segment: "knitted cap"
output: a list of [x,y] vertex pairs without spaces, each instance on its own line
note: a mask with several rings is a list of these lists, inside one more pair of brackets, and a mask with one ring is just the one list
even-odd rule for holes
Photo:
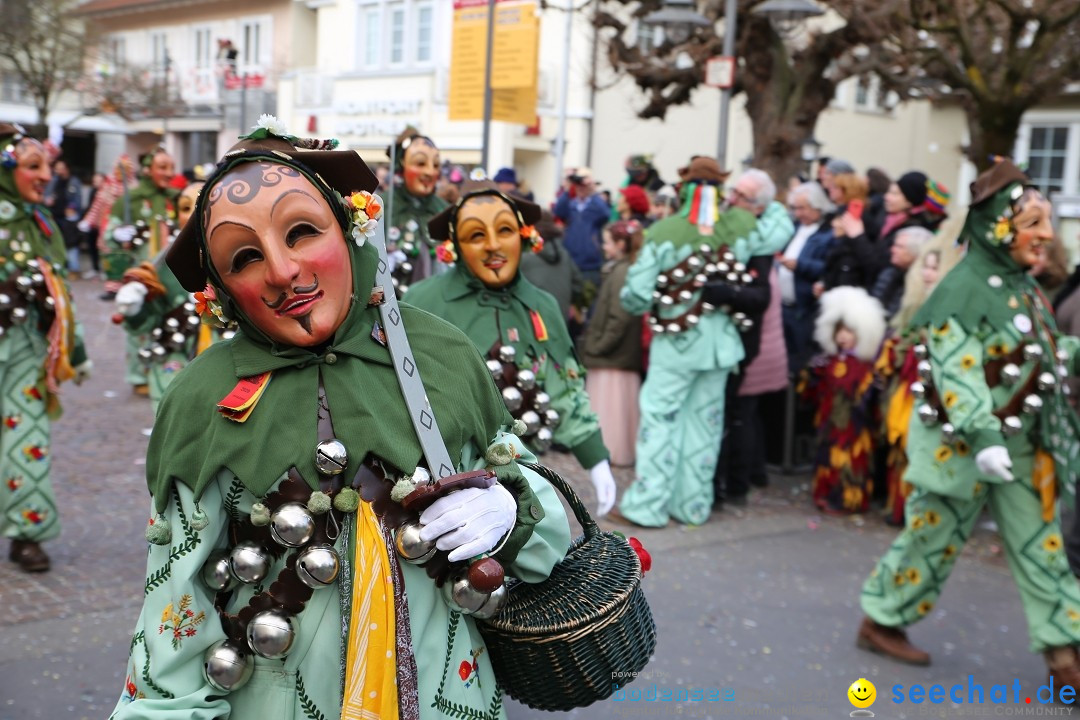
[[855,173],[855,168],[848,162],[839,158],[831,158],[825,165],[827,170],[834,175],[851,173]]
[[944,215],[951,196],[947,188],[942,184],[938,183],[934,180],[928,179],[926,184],[927,192],[925,203],[927,209],[933,213]]
[[620,192],[626,200],[628,206],[633,213],[642,215],[647,214],[650,208],[650,203],[648,197],[643,188],[637,185],[629,185],[620,189]]
[[912,206],[917,207],[926,202],[927,196],[927,176],[919,171],[911,171],[901,176],[896,182],[899,188],[904,196]]

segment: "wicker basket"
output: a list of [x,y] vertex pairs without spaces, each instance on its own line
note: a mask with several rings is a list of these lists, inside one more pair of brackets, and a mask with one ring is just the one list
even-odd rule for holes
[[546,581],[538,584],[511,583],[507,605],[495,618],[477,624],[485,640],[497,680],[508,695],[531,708],[548,711],[567,711],[611,696],[614,683],[625,686],[648,662],[656,643],[655,624],[641,586],[641,570],[638,556],[626,539],[613,533],[601,531],[565,480],[545,466],[522,464],[548,480],[567,500],[584,531]]

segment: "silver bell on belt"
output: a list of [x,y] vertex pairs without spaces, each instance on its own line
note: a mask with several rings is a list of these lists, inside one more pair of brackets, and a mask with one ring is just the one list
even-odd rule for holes
[[298,503],[285,503],[271,515],[270,526],[271,535],[276,542],[287,547],[301,547],[310,541],[315,531],[315,522],[311,513],[305,506]]
[[541,426],[541,418],[539,414],[531,409],[521,413],[520,420],[526,424],[526,435],[531,435],[537,431]]
[[508,597],[508,592],[505,585],[500,585],[496,590],[492,591],[488,598],[480,608],[472,614],[474,618],[481,619],[489,619],[495,616],[502,609]]
[[1032,394],[1025,397],[1023,401],[1022,410],[1025,414],[1034,415],[1039,413],[1042,409],[1044,404],[1042,398],[1034,394]]
[[1022,370],[1015,363],[1008,363],[1002,367],[1000,375],[1002,383],[1007,386],[1013,386],[1022,378]]
[[270,558],[265,549],[256,543],[248,541],[240,543],[232,549],[229,558],[230,571],[241,582],[249,584],[257,583],[267,576],[270,568]]
[[415,522],[407,522],[398,527],[395,536],[395,545],[398,553],[404,561],[413,564],[422,564],[431,558],[436,552],[436,545],[434,540],[424,541],[420,539],[421,525]]
[[250,649],[260,656],[269,659],[279,659],[285,657],[290,650],[295,639],[295,633],[291,616],[276,610],[268,610],[256,614],[248,624],[246,634],[247,639]]
[[533,403],[535,411],[543,413],[550,407],[550,396],[545,392],[540,391],[535,394]]
[[487,359],[486,364],[487,368],[492,377],[497,381],[503,378],[504,374],[502,363],[498,360],[494,359]]
[[938,410],[929,404],[922,404],[917,409],[917,413],[920,420],[925,426],[931,426],[937,423],[939,419]]
[[451,608],[470,615],[479,610],[489,598],[490,593],[476,589],[469,582],[467,569],[463,568],[454,572],[442,587],[444,597]]
[[205,676],[209,684],[217,690],[224,692],[231,692],[243,686],[249,681],[254,669],[254,660],[250,652],[228,640],[223,640],[211,646],[204,655],[204,668]]
[[526,369],[518,370],[517,385],[521,390],[526,391],[533,389],[536,384],[536,377],[532,370]]
[[337,552],[330,545],[315,545],[301,551],[296,560],[296,571],[300,580],[309,587],[317,589],[329,586],[335,581],[339,573],[340,561]]
[[333,476],[342,473],[348,465],[348,458],[346,449],[343,443],[336,438],[321,441],[317,444],[315,454],[315,462],[317,471],[322,475]]
[[546,427],[541,427],[531,441],[531,445],[536,451],[541,453],[546,451],[551,446],[553,439],[553,434],[550,428]]
[[1002,425],[1001,429],[1002,433],[1005,437],[1012,437],[1018,435],[1023,429],[1023,425],[1021,419],[1015,416],[1007,416],[1002,421]]
[[502,389],[502,395],[504,403],[508,411],[512,413],[516,412],[522,406],[523,397],[521,391],[516,387],[510,386]]
[[201,571],[201,577],[205,585],[214,592],[220,592],[231,588],[237,581],[231,571],[229,554],[222,550],[216,550],[209,556]]
[[499,360],[505,363],[511,363],[515,361],[516,355],[516,349],[511,345],[503,345],[498,349]]

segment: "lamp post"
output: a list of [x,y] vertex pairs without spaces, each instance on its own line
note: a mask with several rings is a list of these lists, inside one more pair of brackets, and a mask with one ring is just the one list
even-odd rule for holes
[[807,173],[809,177],[812,170],[813,163],[818,159],[822,144],[811,135],[801,142],[800,150],[802,159],[807,165]]
[[754,8],[752,12],[766,17],[777,32],[783,38],[791,35],[801,22],[809,18],[821,15],[825,12],[809,0],[767,0]]

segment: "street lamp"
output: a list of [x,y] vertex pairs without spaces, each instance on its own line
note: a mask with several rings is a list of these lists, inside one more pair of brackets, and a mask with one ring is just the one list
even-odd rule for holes
[[687,40],[697,28],[712,26],[712,22],[696,11],[694,0],[665,0],[664,5],[661,9],[648,14],[643,18],[643,22],[649,26],[662,28],[665,39],[675,44],[679,44]]
[[814,162],[817,161],[822,144],[811,135],[802,142],[800,147],[801,159],[805,162],[808,176],[812,170]]
[[785,37],[791,34],[801,22],[811,17],[815,17],[824,14],[823,10],[809,0],[768,0],[752,10],[754,14],[765,16],[780,35]]

